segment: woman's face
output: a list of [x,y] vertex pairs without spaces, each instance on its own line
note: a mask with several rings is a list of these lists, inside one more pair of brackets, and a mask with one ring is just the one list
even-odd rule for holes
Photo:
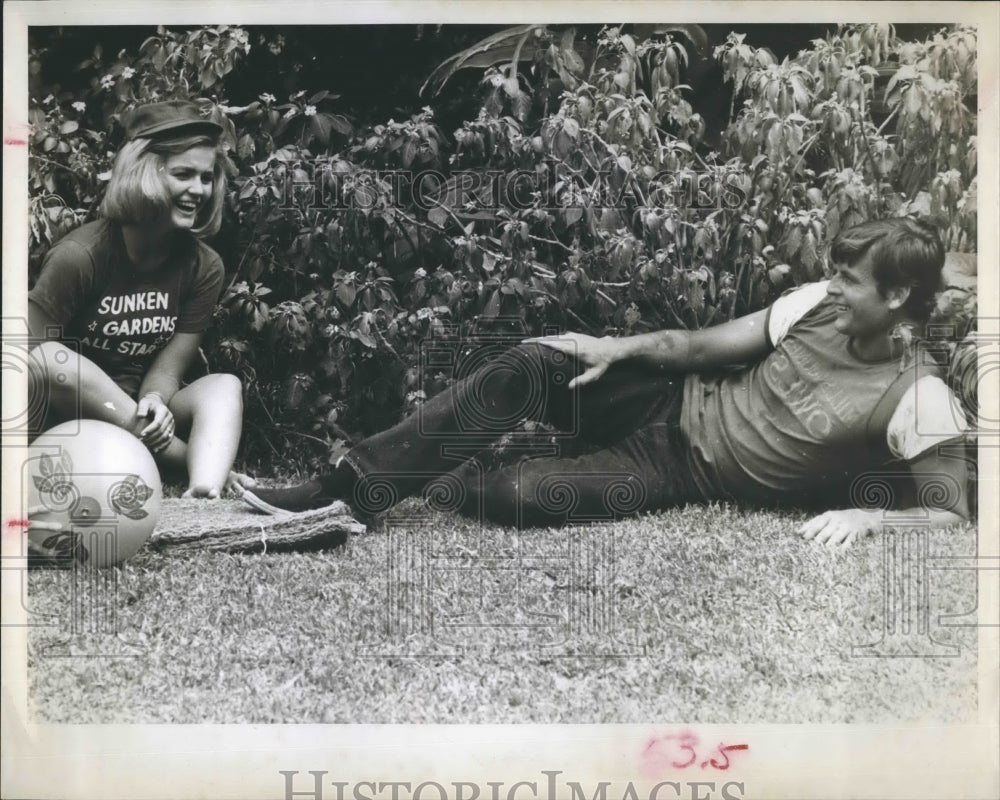
[[209,146],[196,146],[181,153],[167,156],[164,162],[164,181],[170,200],[170,219],[172,227],[179,229],[190,229],[195,226],[199,213],[211,199],[213,188],[216,153],[214,148]]

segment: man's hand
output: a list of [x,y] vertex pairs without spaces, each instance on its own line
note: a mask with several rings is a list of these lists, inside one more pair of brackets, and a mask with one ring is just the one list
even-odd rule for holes
[[857,539],[880,528],[883,514],[881,510],[848,509],[828,511],[813,518],[801,526],[797,531],[804,539],[814,539],[817,543],[825,544],[829,547],[849,546]]
[[610,337],[597,338],[586,334],[570,333],[564,335],[530,338],[523,343],[535,343],[551,348],[575,357],[580,364],[585,367],[585,371],[568,383],[569,389],[588,384],[600,378],[614,362],[618,360],[621,352],[617,339]]
[[160,396],[155,393],[148,393],[139,399],[137,407],[137,417],[143,419],[151,417],[151,421],[140,433],[139,439],[148,447],[151,452],[156,453],[167,447],[172,440],[175,428],[174,416]]

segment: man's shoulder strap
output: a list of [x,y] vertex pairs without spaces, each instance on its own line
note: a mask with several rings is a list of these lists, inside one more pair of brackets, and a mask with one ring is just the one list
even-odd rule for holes
[[945,373],[937,363],[925,363],[922,359],[902,369],[887,388],[873,410],[869,418],[866,431],[869,445],[884,452],[887,448],[886,433],[890,421],[905,393],[921,378],[931,376],[943,378]]

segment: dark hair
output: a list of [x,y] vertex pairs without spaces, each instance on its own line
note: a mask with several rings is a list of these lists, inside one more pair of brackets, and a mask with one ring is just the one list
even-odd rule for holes
[[926,322],[933,310],[936,294],[939,290],[944,259],[944,248],[935,226],[911,216],[866,222],[839,233],[832,243],[830,254],[832,262],[852,265],[870,252],[872,261],[872,270],[879,292],[884,296],[889,289],[905,287],[911,290],[902,308],[914,321]]

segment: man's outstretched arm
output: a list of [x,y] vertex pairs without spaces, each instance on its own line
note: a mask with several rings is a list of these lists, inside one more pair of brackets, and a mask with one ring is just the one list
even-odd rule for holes
[[720,325],[696,331],[667,330],[621,338],[607,336],[599,338],[577,333],[528,339],[528,343],[537,343],[575,356],[587,369],[569,384],[569,388],[584,385],[600,378],[611,365],[620,361],[633,360],[663,371],[681,373],[713,370],[727,366],[756,362],[773,349],[765,328],[768,310],[764,309]]
[[881,530],[883,526],[892,527],[892,516],[925,520],[929,528],[942,528],[968,520],[970,516],[967,497],[968,471],[966,461],[956,455],[950,456],[942,453],[939,447],[933,447],[909,464],[916,487],[916,496],[922,501],[922,505],[888,514],[882,509],[852,509],[828,511],[813,518],[799,528],[798,533],[804,537],[829,546],[848,546],[861,536]]

